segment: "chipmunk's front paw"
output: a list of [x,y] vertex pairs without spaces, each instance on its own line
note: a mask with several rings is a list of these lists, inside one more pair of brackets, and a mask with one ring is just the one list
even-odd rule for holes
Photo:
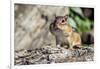
[[57,48],[60,48],[60,44],[59,45],[58,43]]

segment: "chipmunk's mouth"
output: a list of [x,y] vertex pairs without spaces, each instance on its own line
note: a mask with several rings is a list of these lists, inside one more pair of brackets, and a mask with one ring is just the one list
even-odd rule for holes
[[66,25],[66,23],[61,23],[61,25]]
[[67,25],[67,23],[59,23],[59,25]]

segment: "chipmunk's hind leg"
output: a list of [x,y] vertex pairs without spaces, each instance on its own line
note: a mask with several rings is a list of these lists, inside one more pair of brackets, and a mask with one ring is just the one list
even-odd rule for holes
[[73,49],[81,49],[83,47],[79,44],[75,45],[74,44]]
[[72,47],[75,49],[79,49],[81,48],[76,45]]

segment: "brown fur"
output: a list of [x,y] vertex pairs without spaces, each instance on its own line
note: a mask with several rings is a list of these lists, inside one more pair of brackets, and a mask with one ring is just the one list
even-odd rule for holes
[[[81,46],[81,38],[79,33],[73,31],[73,29],[69,24],[67,20],[66,16],[58,16],[57,18],[56,16],[54,23],[53,22],[50,26],[50,31],[53,32],[51,33],[55,35],[56,39],[56,44],[62,46],[62,44],[64,48],[66,46],[64,45],[69,46],[65,48],[70,48],[72,48],[70,49],[75,48],[80,48]],[[74,48],[74,46],[75,46],[75,47]]]

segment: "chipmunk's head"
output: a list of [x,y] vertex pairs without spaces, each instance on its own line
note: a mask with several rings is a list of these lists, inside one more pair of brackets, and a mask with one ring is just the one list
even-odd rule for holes
[[68,19],[68,15],[64,15],[66,16],[57,16],[55,17],[55,21],[56,25],[64,25],[68,24],[67,19]]
[[66,16],[58,16],[55,18],[55,22],[54,22],[57,28],[62,29],[60,30],[65,30],[66,27],[66,30],[69,25],[67,19],[68,19],[68,15],[64,15]]

